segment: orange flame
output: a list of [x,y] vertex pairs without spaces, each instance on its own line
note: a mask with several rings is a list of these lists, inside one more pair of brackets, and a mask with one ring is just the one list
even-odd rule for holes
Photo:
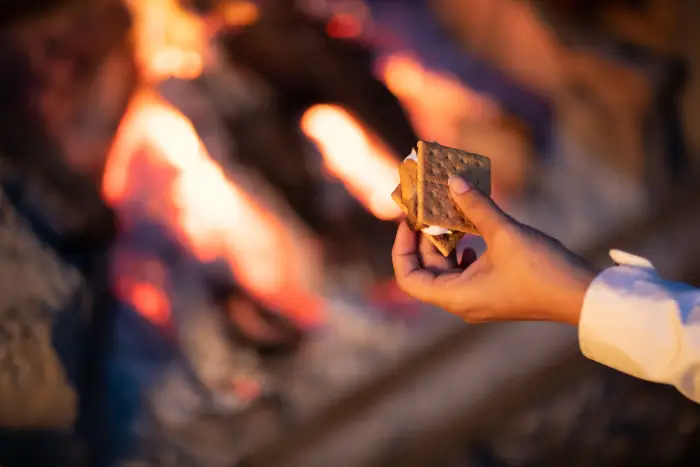
[[[273,208],[235,182],[210,158],[190,122],[174,108],[151,94],[142,91],[134,100],[120,128],[106,168],[103,189],[106,198],[119,210],[133,201],[166,226],[203,262],[224,257],[244,289],[264,303],[303,323],[312,324],[322,320],[319,300],[314,292],[317,286],[318,250],[309,237],[291,231],[290,222],[283,222]],[[137,58],[147,83],[154,84],[170,77],[189,79],[200,76],[206,61],[216,60],[216,54],[210,54],[208,42],[216,27],[243,26],[257,21],[259,12],[253,2],[237,2],[234,7],[224,3],[211,18],[201,18],[183,9],[177,0],[127,0],[134,18]],[[398,182],[397,164],[386,149],[369,136],[352,116],[338,107],[324,105],[312,108],[303,117],[302,126],[307,135],[319,144],[329,173],[341,179],[351,193],[379,218],[392,220],[401,214],[389,195]],[[154,278],[138,259],[121,269],[132,273],[117,279],[116,291],[155,324],[168,323],[170,306],[161,274]]]
[[468,120],[488,120],[497,117],[499,113],[498,107],[489,99],[466,87],[455,77],[448,73],[429,70],[419,60],[407,53],[397,53],[386,57],[380,62],[380,74],[387,87],[397,96],[406,109],[419,134],[424,138],[438,141],[446,145],[455,145],[459,141],[460,123]]
[[202,19],[182,8],[176,0],[126,0],[133,16],[137,58],[142,71],[146,79],[153,82],[171,77],[186,79],[198,77],[202,70],[204,53],[207,46],[206,24]]
[[398,163],[385,148],[371,138],[348,112],[339,107],[330,105],[317,105],[307,110],[301,119],[301,126],[306,135],[316,142],[322,154],[326,167],[332,175],[340,179],[351,193],[362,202],[364,206],[378,218],[388,220],[396,218],[402,213],[391,198],[391,193],[399,182]]
[[257,21],[259,17],[258,7],[251,1],[222,2],[206,17],[201,17],[183,8],[177,0],[125,0],[133,16],[137,59],[146,80],[153,83],[172,77],[184,79],[194,79],[202,73],[206,61],[215,60],[214,55],[210,53],[209,44],[210,39],[220,28],[241,27],[249,26]]
[[219,5],[218,12],[221,18],[223,25],[228,27],[232,26],[236,26],[240,27],[244,26],[248,26],[256,22],[259,18],[260,12],[254,2],[239,0],[234,2],[224,2]]
[[[296,235],[260,200],[231,181],[210,157],[189,121],[173,107],[152,95],[143,93],[136,98],[120,129],[108,163],[103,188],[105,197],[117,207],[132,196],[149,209],[149,213],[172,229],[200,260],[209,261],[219,258],[225,258],[243,287],[264,303],[305,324],[314,324],[321,320],[320,301],[312,291],[316,253],[314,242]],[[142,199],[143,193],[130,193],[130,185],[142,175],[133,170],[133,162],[142,156],[143,148],[148,148],[149,165],[157,166],[158,173],[172,173],[172,178],[165,193],[148,193],[149,199]],[[145,302],[160,302],[152,290],[132,287],[131,295],[137,294],[134,304],[147,315],[152,305],[143,306]],[[166,208],[170,202],[172,210]]]

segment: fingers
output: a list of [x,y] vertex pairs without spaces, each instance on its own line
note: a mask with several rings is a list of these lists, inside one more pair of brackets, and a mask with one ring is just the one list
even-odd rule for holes
[[489,198],[485,196],[478,190],[472,187],[461,177],[457,176],[453,176],[449,180],[450,193],[455,203],[464,214],[475,226],[487,241],[500,229],[509,224],[510,220]]
[[[401,284],[407,277],[411,276],[416,277],[421,270],[417,241],[417,234],[409,228],[406,222],[402,221],[398,229],[392,252],[392,260],[397,281]],[[433,275],[428,273],[429,277]]]
[[422,269],[419,258],[421,254],[420,248],[429,248],[426,244],[419,244],[418,235],[410,229],[404,220],[399,227],[392,252],[392,257],[397,283],[402,290],[414,298],[437,306],[466,318],[466,313],[480,303],[485,292],[483,285],[485,258],[477,259],[476,254],[472,249],[467,249],[463,254],[461,264],[463,268],[440,268],[439,273],[426,269]]
[[396,279],[400,288],[410,295],[420,300],[431,301],[434,299],[435,291],[434,291],[436,275],[431,271],[421,268],[419,257],[417,234],[410,229],[404,220],[399,227],[394,245],[392,251],[392,258]]
[[417,233],[410,229],[410,228],[405,220],[402,220],[399,225],[392,251],[392,256],[396,256],[397,254],[404,255],[412,255],[416,256],[416,262],[418,253],[417,242]]
[[456,254],[454,253],[447,257],[444,256],[435,246],[427,235],[420,234],[418,242],[419,248],[419,260],[421,261],[422,267],[437,273],[456,267]]

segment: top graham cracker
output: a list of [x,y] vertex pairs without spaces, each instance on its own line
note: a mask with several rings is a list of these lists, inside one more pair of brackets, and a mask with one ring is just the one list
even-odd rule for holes
[[437,226],[460,232],[477,232],[472,223],[467,219],[463,215],[453,202],[448,189],[448,181],[451,176],[456,175],[462,176],[470,185],[489,197],[491,189],[490,176],[490,159],[483,156],[429,142],[418,141],[418,169],[417,173],[418,189],[417,219],[422,224]]

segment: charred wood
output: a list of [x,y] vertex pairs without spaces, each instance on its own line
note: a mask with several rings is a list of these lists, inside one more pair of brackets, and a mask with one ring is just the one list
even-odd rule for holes
[[283,107],[300,116],[304,109],[316,103],[335,103],[344,106],[376,134],[381,136],[397,154],[407,154],[418,139],[398,101],[384,85],[373,75],[371,54],[361,44],[332,38],[326,32],[323,23],[309,17],[294,6],[295,2],[272,1],[263,3],[259,20],[252,25],[241,30],[224,34],[221,39],[227,53],[233,62],[248,67],[279,91]]

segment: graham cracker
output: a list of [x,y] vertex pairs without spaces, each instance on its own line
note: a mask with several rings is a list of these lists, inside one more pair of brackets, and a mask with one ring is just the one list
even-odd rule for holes
[[[417,222],[416,214],[417,212],[417,192],[416,188],[417,180],[417,165],[415,161],[410,160],[402,163],[399,169],[401,182],[392,193],[392,199],[402,210],[406,215],[407,223],[412,230],[419,231],[425,226]],[[444,256],[449,256],[455,249],[457,244],[464,234],[460,232],[454,232],[450,234],[437,236],[428,236],[429,239]]]
[[417,162],[410,160],[401,163],[399,167],[401,194],[402,201],[406,209],[407,222],[410,228],[417,231],[423,227],[417,220]]
[[418,177],[417,173],[418,169],[418,165],[416,161],[412,160],[406,160],[400,164],[399,169],[401,192],[402,198],[405,200],[415,198],[417,194]]
[[465,234],[461,232],[454,232],[445,235],[433,236],[428,235],[428,238],[445,257],[447,257],[456,249],[457,245],[462,238]]
[[401,185],[399,184],[393,191],[391,195],[392,199],[400,208],[405,215],[408,215],[409,212],[408,209],[404,203],[401,196]]
[[460,175],[472,186],[489,196],[491,191],[490,176],[490,161],[487,157],[452,148],[445,147],[437,143],[418,141],[417,186],[417,221],[422,224],[438,226],[454,231],[474,233],[479,233],[472,223],[466,219],[454,203],[449,193],[448,180],[452,175]]

